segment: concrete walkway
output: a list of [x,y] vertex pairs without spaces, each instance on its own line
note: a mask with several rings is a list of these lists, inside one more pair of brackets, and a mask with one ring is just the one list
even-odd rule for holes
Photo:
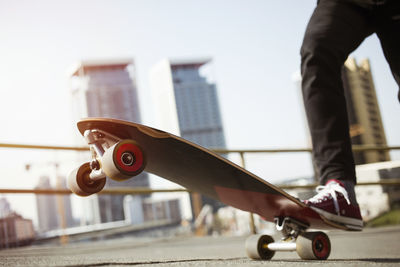
[[400,226],[376,229],[367,229],[360,233],[336,231],[329,233],[332,245],[332,252],[328,261],[302,261],[295,252],[277,252],[271,261],[255,261],[247,258],[244,247],[246,237],[187,237],[158,239],[150,238],[127,238],[66,245],[62,246],[36,246],[5,250],[0,251],[0,265],[5,266],[158,266],[266,266],[296,266],[300,265],[337,266],[370,266],[385,265],[400,266]]

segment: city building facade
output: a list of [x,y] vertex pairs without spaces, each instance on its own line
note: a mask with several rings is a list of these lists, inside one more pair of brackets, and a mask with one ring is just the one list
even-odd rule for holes
[[[78,120],[85,117],[101,117],[117,119],[133,122],[140,123],[141,119],[137,90],[135,80],[135,73],[134,64],[132,59],[118,59],[116,60],[105,60],[83,61],[73,68],[71,76],[71,84],[74,118]],[[93,196],[86,200],[85,206],[90,214],[86,219],[86,223],[100,223],[114,221],[124,220],[123,199],[122,195],[103,195],[99,196]],[[147,173],[143,173],[132,179],[122,182],[117,182],[108,178],[106,187],[149,187],[149,179]]]
[[[225,148],[226,146],[222,121],[219,104],[216,85],[205,72],[210,69],[211,59],[205,59],[183,60],[163,60],[154,66],[150,74],[150,79],[158,127],[164,130],[180,136],[185,139],[207,148]],[[203,205],[207,204],[212,206],[216,210],[222,205],[221,203],[203,196],[201,198]]]
[[151,84],[158,122],[162,129],[179,135],[183,138],[200,145],[209,148],[225,148],[226,146],[219,104],[216,85],[215,83],[209,81],[206,76],[201,73],[202,68],[211,63],[211,59],[201,59],[199,60],[176,61],[163,60],[154,67],[151,73]]
[[[59,228],[59,219],[57,207],[57,202],[56,195],[45,195],[37,194],[35,196],[36,200],[38,223],[38,232],[44,232],[57,229]],[[52,189],[49,177],[42,176],[39,180],[38,184],[34,189]]]
[[[349,119],[351,139],[353,145],[387,145],[386,138],[374,84],[371,71],[371,67],[368,59],[364,59],[358,65],[354,58],[349,58],[345,63],[342,73],[342,77],[346,99],[347,110]],[[390,161],[389,151],[368,151],[366,152],[354,152],[355,164],[363,164],[386,161]]]
[[15,247],[28,245],[32,243],[35,239],[35,233],[33,225],[32,220],[24,218],[18,214],[13,212],[6,217],[0,219],[0,249]]
[[[69,227],[75,226],[75,222],[72,213],[71,200],[69,195],[48,195],[36,194],[36,200],[38,223],[38,228],[39,232],[43,232]],[[55,187],[51,185],[49,177],[44,176],[39,178],[39,182],[35,189],[66,189],[66,180],[62,177],[58,177],[58,181],[59,185]]]

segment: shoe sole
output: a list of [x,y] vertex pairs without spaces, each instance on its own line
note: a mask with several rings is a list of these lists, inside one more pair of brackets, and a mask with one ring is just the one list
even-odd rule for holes
[[364,224],[362,220],[343,216],[336,215],[321,209],[314,207],[309,207],[330,221],[343,225],[352,230],[359,231],[363,229]]

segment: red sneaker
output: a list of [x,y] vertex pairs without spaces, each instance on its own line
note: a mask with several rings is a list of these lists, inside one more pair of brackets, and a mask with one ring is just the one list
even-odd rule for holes
[[348,194],[344,186],[340,181],[336,180],[329,180],[325,186],[318,186],[316,189],[317,193],[318,194],[308,200],[305,200],[304,203],[310,206],[314,210],[329,220],[346,226],[355,230],[362,230],[363,226],[363,222],[358,204],[350,202]]

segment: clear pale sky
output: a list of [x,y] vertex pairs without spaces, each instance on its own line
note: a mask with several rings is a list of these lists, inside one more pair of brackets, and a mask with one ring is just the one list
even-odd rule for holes
[[[143,124],[154,125],[154,117],[148,77],[150,68],[164,58],[182,59],[212,56],[228,148],[249,148],[254,149],[288,147],[306,147],[307,143],[299,90],[291,78],[300,65],[299,51],[305,27],[317,1],[311,0],[245,0],[205,0],[201,1],[179,0],[149,0],[43,1],[0,0],[0,142],[64,145],[73,145],[73,135],[77,133],[71,114],[70,92],[68,85],[68,68],[81,59],[106,59],[131,57],[136,61],[137,83]],[[0,149],[0,187],[33,188],[41,175],[51,176],[56,172],[50,163],[58,160],[61,164],[59,174],[67,175],[71,169],[79,164],[74,153]],[[375,35],[368,38],[353,55],[358,61],[366,57],[370,59],[385,129],[389,145],[400,145],[400,106],[396,97],[398,88],[393,79],[380,47],[379,41]],[[248,155],[248,169],[275,183],[284,178],[306,176],[312,173],[309,155]],[[11,199],[13,208],[29,217],[34,216],[32,196],[6,196]],[[29,172],[24,169],[25,163],[31,163],[33,167]],[[392,159],[400,159],[400,153],[392,153]]]

